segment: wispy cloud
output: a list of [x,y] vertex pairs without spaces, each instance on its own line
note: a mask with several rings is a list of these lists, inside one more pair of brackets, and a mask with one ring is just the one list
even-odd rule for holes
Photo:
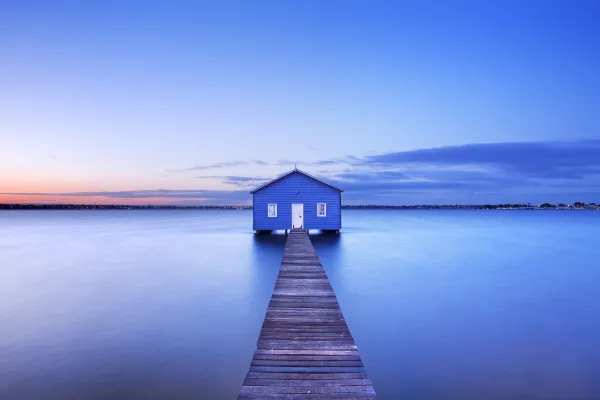
[[273,163],[270,163],[263,160],[240,160],[228,161],[217,163],[196,165],[188,168],[178,169],[170,169],[165,172],[178,172],[201,171],[249,166],[253,165],[260,166],[267,166],[271,165],[278,166],[296,166],[300,168],[303,166],[323,166],[340,165],[344,164],[349,165],[358,163],[364,161],[364,159],[350,155],[346,155],[348,156],[328,159],[307,161],[308,160],[298,160],[280,159]]
[[518,200],[528,201],[538,195],[566,198],[585,193],[589,196],[600,195],[600,190],[597,185],[600,181],[600,139],[589,140],[518,143],[475,144],[379,154],[360,158],[353,168],[334,175],[332,183],[345,189],[345,198],[356,199],[394,197],[403,203],[410,202],[409,198],[426,198],[427,194],[433,198],[443,194],[449,203],[461,198],[477,199]]
[[156,189],[153,190],[106,191],[84,192],[63,192],[59,193],[41,192],[8,192],[0,193],[0,195],[31,196],[81,197],[104,197],[116,199],[159,199],[186,200],[195,199],[201,202],[224,201],[238,202],[248,200],[249,196],[247,191],[235,190],[178,190]]
[[269,164],[265,161],[259,160],[252,160],[250,161],[232,161],[216,163],[204,165],[197,165],[189,168],[170,170],[167,171],[172,172],[197,171],[201,171],[215,169],[221,169],[230,167],[234,167],[254,165],[264,166]]
[[334,160],[321,160],[314,162],[311,164],[316,165],[324,166],[327,165],[333,165],[338,164],[338,162]]
[[338,179],[347,180],[366,180],[364,179],[373,180],[405,180],[410,178],[405,172],[401,171],[345,171],[334,176]]
[[[326,181],[345,190],[343,200],[356,203],[378,203],[411,204],[419,202],[443,203],[464,202],[495,202],[576,201],[600,201],[600,138],[587,140],[516,143],[473,144],[359,156],[326,159],[304,163],[315,167]],[[0,193],[9,195],[94,197],[101,196],[114,199],[162,199],[217,204],[238,203],[250,200],[248,189],[267,182],[273,176],[220,175],[201,175],[196,178],[215,180],[231,186],[234,190],[139,190],[107,192],[29,193]],[[252,165],[268,165],[263,160],[234,161],[194,167],[187,170],[200,170]],[[301,162],[288,160],[279,160],[276,165],[288,165]]]
[[474,144],[415,150],[411,151],[386,153],[367,157],[361,161],[361,164],[373,167],[380,167],[417,164],[423,165],[452,166],[479,165],[503,170],[507,173],[519,173],[534,177],[549,178],[579,178],[588,174],[600,172],[600,139],[587,139],[589,140],[538,142]]
[[325,159],[313,161],[291,160],[283,159],[277,161],[276,165],[289,166],[296,165],[300,168],[303,166],[320,166],[343,165],[350,165],[359,163],[364,161],[364,159],[356,156],[350,155],[346,155],[348,156],[333,158]]
[[261,184],[268,181],[268,178],[253,177],[243,176],[231,176],[233,175],[225,176],[220,176],[213,175],[209,176],[197,176],[196,179],[206,179],[217,180],[221,182],[221,183],[233,185],[242,188],[242,187],[246,188]]

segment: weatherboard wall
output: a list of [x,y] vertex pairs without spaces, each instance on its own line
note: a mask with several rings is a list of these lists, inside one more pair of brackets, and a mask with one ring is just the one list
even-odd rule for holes
[[[304,229],[336,230],[341,229],[341,192],[334,188],[298,172],[294,172],[253,193],[253,230],[279,230],[292,229],[292,204],[304,204]],[[326,217],[317,217],[317,203],[327,203]],[[277,204],[277,217],[268,217],[268,204]]]

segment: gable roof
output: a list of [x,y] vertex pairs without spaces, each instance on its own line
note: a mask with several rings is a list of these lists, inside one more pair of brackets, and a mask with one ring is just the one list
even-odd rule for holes
[[321,180],[305,172],[295,168],[295,169],[292,170],[258,187],[251,191],[250,190],[250,194],[254,194],[256,192],[270,185],[275,182],[288,176],[295,172],[297,172],[325,185],[333,188],[343,193],[343,189],[341,189],[328,183]]

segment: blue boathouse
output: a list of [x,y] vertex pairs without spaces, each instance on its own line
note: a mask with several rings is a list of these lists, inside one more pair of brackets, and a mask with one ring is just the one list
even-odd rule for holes
[[286,230],[296,228],[308,230],[313,229],[339,232],[341,228],[341,194],[343,190],[325,182],[298,169],[294,169],[266,183],[250,192],[253,196],[253,229],[258,233],[263,231]]

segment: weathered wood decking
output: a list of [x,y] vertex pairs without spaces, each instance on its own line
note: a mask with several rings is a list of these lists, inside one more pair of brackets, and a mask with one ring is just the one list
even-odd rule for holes
[[375,399],[375,392],[370,379],[367,375],[356,346],[339,307],[337,299],[306,232],[292,230],[288,237],[276,285],[267,311],[251,366],[241,389],[238,399]]

